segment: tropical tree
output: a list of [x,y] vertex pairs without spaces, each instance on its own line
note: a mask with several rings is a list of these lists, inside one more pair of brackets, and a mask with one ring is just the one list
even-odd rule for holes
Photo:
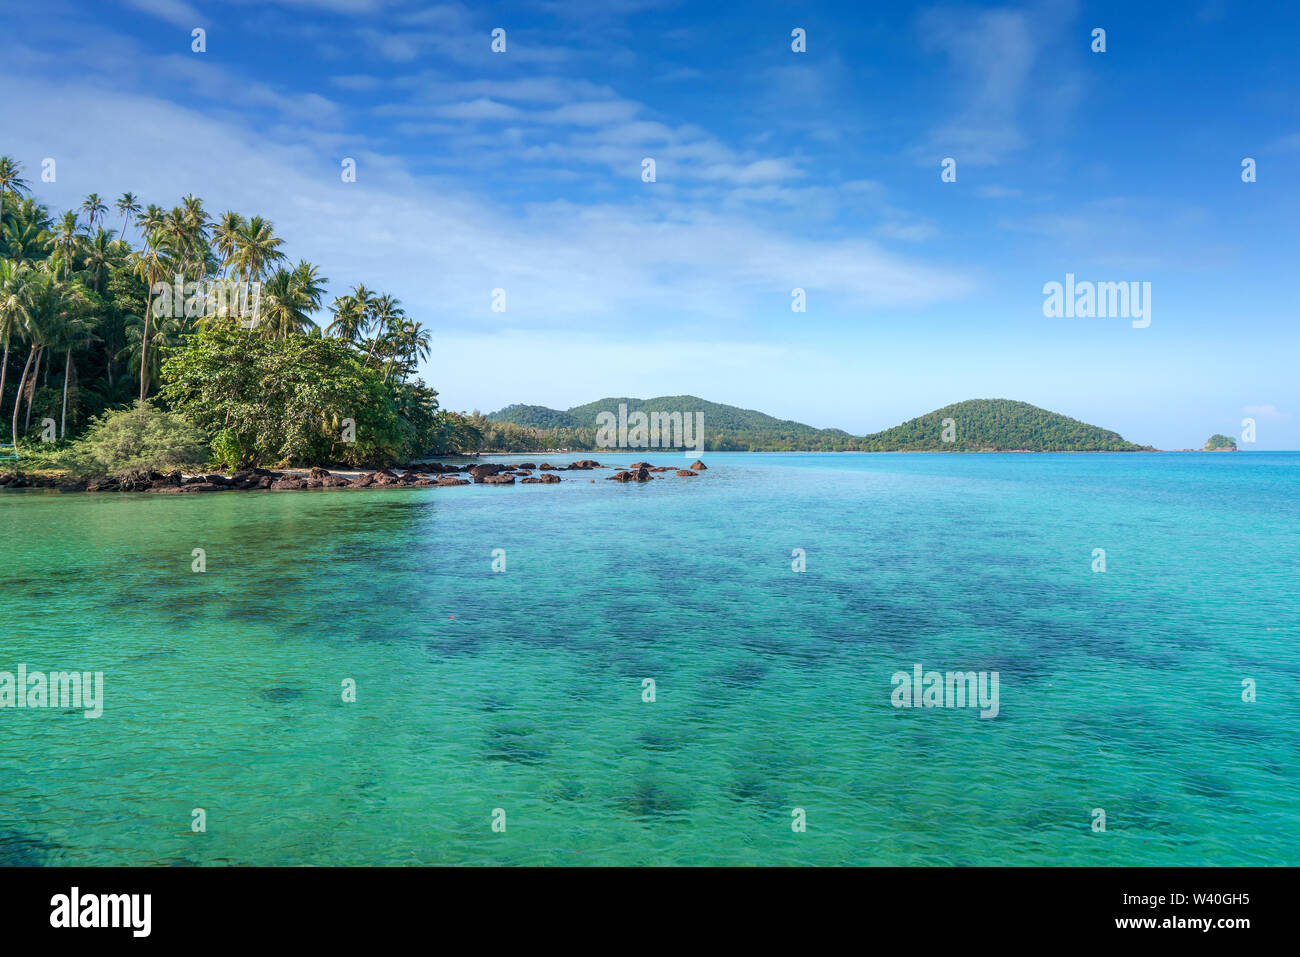
[[124,217],[121,231],[122,238],[125,242],[127,224],[130,218],[140,212],[142,208],[135,194],[128,191],[123,193],[115,203],[116,211]]
[[2,411],[4,393],[10,349],[14,339],[21,336],[29,319],[24,292],[29,267],[7,261],[0,261],[0,343],[3,347],[3,357],[0,361],[0,411]]
[[16,194],[29,191],[29,187],[25,179],[21,177],[22,165],[8,155],[0,156],[0,193],[11,193]]
[[148,377],[146,373],[146,359],[150,340],[149,331],[153,287],[157,276],[166,275],[173,265],[173,258],[161,231],[155,230],[147,235],[144,247],[134,254],[136,274],[146,283],[146,296],[142,319],[143,330],[139,335],[139,401],[144,402],[147,392]]
[[92,326],[84,312],[87,302],[76,286],[72,285],[64,288],[64,300],[57,313],[51,316],[47,336],[49,348],[56,353],[61,350],[65,352],[65,367],[63,384],[59,435],[62,440],[66,435],[67,404],[69,385],[74,370],[72,358],[74,349],[83,348],[93,342]]
[[256,216],[249,219],[242,229],[238,232],[235,242],[234,264],[241,279],[245,281],[260,281],[266,269],[271,265],[285,259],[284,255],[279,249],[284,240],[274,236],[272,222]]
[[222,215],[220,220],[214,224],[213,243],[221,263],[221,275],[224,280],[230,266],[233,264],[240,235],[247,225],[244,217],[233,211],[228,210]]
[[331,307],[334,316],[326,330],[327,334],[355,344],[361,340],[369,321],[368,312],[373,293],[362,284],[358,284],[350,294],[336,298]]
[[93,232],[96,218],[97,218],[107,213],[108,208],[97,193],[90,193],[81,205],[80,209],[88,215],[88,221],[87,232]]
[[70,277],[77,253],[82,243],[82,237],[79,226],[77,213],[67,210],[62,218],[52,238],[54,251],[59,257],[65,273],[65,278]]

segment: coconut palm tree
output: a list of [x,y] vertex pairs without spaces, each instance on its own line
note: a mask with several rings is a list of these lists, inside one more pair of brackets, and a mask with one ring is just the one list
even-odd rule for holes
[[140,390],[139,399],[143,402],[146,396],[148,380],[145,368],[149,342],[149,329],[153,287],[157,276],[166,275],[173,266],[173,258],[168,247],[161,228],[147,234],[144,248],[134,254],[136,274],[146,283],[147,290],[144,313],[142,319],[143,331],[140,337]]
[[235,245],[235,264],[241,279],[245,281],[259,281],[267,268],[285,258],[279,247],[283,244],[283,240],[274,236],[272,222],[256,216],[249,219],[243,229],[239,231]]
[[243,216],[233,211],[226,211],[218,222],[214,224],[213,244],[221,262],[221,277],[225,279],[229,267],[233,264],[240,234],[247,224]]
[[62,440],[66,435],[66,419],[69,385],[73,370],[72,356],[73,350],[88,345],[94,338],[91,332],[91,324],[84,312],[88,303],[76,284],[66,284],[63,289],[63,300],[57,312],[51,316],[47,336],[48,346],[52,352],[65,351],[65,370],[63,384],[59,435]]
[[0,262],[0,343],[3,347],[3,356],[0,360],[0,411],[2,407],[10,348],[15,338],[20,337],[28,321],[28,317],[25,306],[24,289],[27,279],[28,267],[5,260]]
[[350,294],[336,298],[331,307],[333,318],[326,330],[327,335],[335,336],[355,344],[359,342],[364,332],[368,319],[367,313],[374,294],[362,284],[358,284]]
[[109,272],[114,266],[121,263],[130,249],[126,243],[113,239],[114,233],[100,228],[93,239],[84,240],[81,249],[84,265],[84,276],[89,280],[87,284],[94,292],[101,294]]
[[108,208],[97,193],[90,193],[80,206],[82,211],[87,213],[88,217],[87,233],[93,232],[96,218],[97,218],[107,213]]
[[126,238],[126,228],[130,217],[140,212],[142,208],[135,194],[128,191],[123,193],[118,199],[115,204],[116,211],[123,216],[121,235],[123,242]]
[[154,232],[162,226],[166,215],[164,210],[155,204],[151,204],[136,218],[136,226],[142,230],[142,235]]
[[386,294],[371,300],[368,312],[369,322],[367,328],[367,333],[373,333],[367,352],[365,363],[368,367],[371,360],[375,358],[380,345],[386,336],[406,315],[398,300],[390,295]]
[[30,191],[26,180],[21,177],[22,165],[8,155],[0,156],[0,194],[7,193],[17,194]]
[[53,236],[53,250],[59,257],[65,272],[65,279],[69,277],[75,262],[75,257],[81,245],[82,239],[77,214],[72,211],[66,211]]
[[49,340],[49,335],[64,307],[65,288],[53,271],[41,269],[32,272],[27,278],[20,295],[20,334],[30,348],[19,382],[11,424],[15,444],[18,436],[18,418],[25,392],[27,400],[26,428],[30,426],[31,413],[40,361]]
[[15,263],[33,262],[42,256],[49,247],[51,238],[49,232],[38,223],[15,216],[0,227],[0,233],[7,251],[7,259]]

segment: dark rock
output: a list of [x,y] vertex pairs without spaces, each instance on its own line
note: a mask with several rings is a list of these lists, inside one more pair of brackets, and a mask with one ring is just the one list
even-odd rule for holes
[[563,480],[557,475],[545,473],[537,477],[543,483],[558,483]]
[[331,475],[329,471],[325,469],[317,467],[312,467],[308,474],[308,480],[322,480]]
[[229,486],[220,485],[201,481],[199,483],[191,482],[179,487],[179,491],[183,493],[218,492],[228,490]]
[[589,470],[602,467],[594,460],[579,460],[569,465],[567,469],[574,470]]
[[334,475],[330,475],[321,480],[322,487],[329,488],[335,488],[348,487],[351,483],[346,477]]
[[444,475],[437,480],[436,485],[444,487],[466,485],[471,484],[468,480],[454,478],[450,476]]
[[515,476],[507,474],[493,474],[484,476],[481,480],[482,484],[493,484],[506,485],[515,483]]
[[475,483],[482,483],[486,478],[507,470],[507,466],[498,464],[483,464],[470,467],[468,471]]
[[90,480],[87,484],[86,492],[97,492],[116,491],[120,490],[120,483],[115,479],[107,477],[98,477]]
[[274,490],[300,490],[308,487],[308,483],[305,479],[286,477],[276,480],[270,484],[270,488]]
[[540,470],[557,470],[557,466],[552,465],[548,463],[543,463],[537,468]]
[[375,478],[375,473],[363,473],[349,481],[349,487],[356,488],[364,488],[369,487],[374,484]]
[[689,468],[693,470],[698,471],[706,470],[707,466],[700,460],[696,460]]
[[58,483],[55,487],[60,492],[81,492],[86,490],[86,483],[79,481],[65,481]]
[[698,473],[694,471],[686,469],[676,470],[676,475],[686,477],[692,476],[696,476]]
[[620,482],[628,482],[634,480],[634,476],[629,471],[619,471],[605,479]]
[[212,484],[224,486],[230,486],[234,484],[231,479],[229,479],[223,475],[215,473],[203,476],[203,481]]
[[516,466],[517,469],[522,470],[535,470],[537,466],[534,463],[529,462],[525,463],[521,463]]

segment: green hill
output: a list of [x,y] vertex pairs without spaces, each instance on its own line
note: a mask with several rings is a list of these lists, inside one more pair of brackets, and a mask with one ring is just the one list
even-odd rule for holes
[[646,400],[628,397],[608,397],[563,411],[535,405],[511,405],[487,416],[490,420],[552,433],[560,444],[575,448],[594,448],[598,414],[608,412],[617,415],[620,404],[627,405],[627,412],[701,414],[709,450],[822,450],[829,451],[855,449],[859,440],[843,430],[819,429],[790,420],[781,420],[760,412],[708,401],[694,396],[681,395],[658,397]]
[[[491,414],[479,423],[486,436],[485,448],[495,451],[531,451],[548,448],[595,449],[597,417],[602,411],[616,414],[621,403],[628,411],[702,413],[707,451],[778,451],[987,451],[1010,450],[1049,451],[1139,451],[1147,448],[1128,442],[1115,433],[1025,403],[1002,399],[971,400],[950,405],[878,433],[858,438],[840,429],[824,429],[690,396],[666,396],[645,400],[614,396],[561,411],[537,405],[512,405]],[[945,419],[952,419],[951,441],[944,441]]]
[[[956,403],[863,438],[863,450],[871,451],[1141,451],[1150,449],[1124,440],[1120,435],[1023,402],[1003,399],[977,399]],[[944,441],[946,420],[952,420],[948,433],[952,441]]]
[[1231,437],[1220,434],[1215,434],[1208,439],[1201,451],[1237,451],[1237,446],[1235,440]]

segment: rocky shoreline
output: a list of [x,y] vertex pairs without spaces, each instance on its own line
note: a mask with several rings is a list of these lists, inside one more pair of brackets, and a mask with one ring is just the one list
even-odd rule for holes
[[100,477],[82,481],[39,476],[27,477],[14,473],[0,473],[0,489],[51,489],[62,492],[146,492],[166,494],[264,490],[278,491],[338,488],[383,488],[448,487],[475,484],[499,485],[528,484],[553,484],[562,481],[557,472],[616,469],[606,480],[622,482],[645,482],[664,477],[657,473],[672,472],[681,477],[696,476],[708,467],[698,460],[687,470],[638,462],[625,469],[586,459],[562,466],[527,462],[518,464],[483,463],[460,466],[438,463],[413,463],[398,467],[356,471],[341,470],[333,472],[323,468],[270,470],[261,468],[240,470],[230,474],[215,473],[186,475],[179,471],[167,473],[140,471],[120,478]]

